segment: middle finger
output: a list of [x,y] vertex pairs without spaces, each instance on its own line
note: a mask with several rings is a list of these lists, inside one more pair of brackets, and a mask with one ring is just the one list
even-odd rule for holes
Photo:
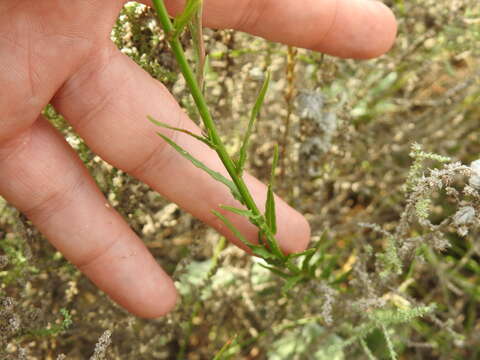
[[[239,206],[230,195],[229,191],[168,147],[156,134],[159,129],[148,122],[146,116],[150,115],[173,126],[184,128],[193,132],[199,132],[198,128],[188,118],[162,84],[152,78],[132,61],[112,46],[95,60],[88,64],[77,74],[68,81],[53,101],[55,106],[71,123],[92,149],[110,163],[122,169],[150,185],[170,200],[175,202],[201,220],[216,228],[232,240],[236,241],[232,235],[210,211],[222,204]],[[305,219],[282,201],[278,201],[279,242],[287,252],[292,252],[304,249],[309,241],[309,228]],[[223,166],[214,152],[202,143],[182,134],[177,134],[176,141],[208,166],[217,171],[225,173]],[[228,214],[229,219],[252,241],[256,240],[256,230],[246,219]],[[246,176],[246,181],[259,204],[264,203],[266,191],[265,187],[254,178]]]

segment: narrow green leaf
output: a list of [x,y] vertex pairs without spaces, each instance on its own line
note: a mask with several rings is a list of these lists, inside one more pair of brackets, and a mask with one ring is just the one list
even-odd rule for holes
[[278,165],[279,155],[278,143],[274,147],[274,151],[272,163],[270,178],[270,184],[273,188],[275,185],[275,172]]
[[200,84],[202,84],[202,88],[204,91],[205,85],[205,79],[209,70],[211,69],[211,66],[210,55],[206,55],[205,54],[203,63],[201,67],[198,67],[202,70],[202,74],[199,78]]
[[183,11],[180,15],[175,18],[174,25],[174,30],[173,39],[179,36],[190,22],[200,8],[202,4],[202,0],[188,0]]
[[189,153],[181,147],[168,137],[162,134],[158,133],[158,135],[177,151],[181,155],[188,160],[195,166],[201,169],[210,175],[213,179],[222,183],[227,186],[230,190],[235,199],[240,200],[241,196],[236,187],[234,183],[230,180],[226,178],[221,174],[209,168],[199,160],[195,158]]
[[191,36],[194,52],[196,67],[196,72],[197,82],[202,92],[204,92],[204,87],[205,83],[204,81],[207,69],[208,62],[208,58],[206,55],[206,50],[203,33],[203,6],[200,6],[193,17],[192,21],[190,21],[188,25]]
[[288,293],[291,289],[303,280],[303,275],[298,275],[288,279],[282,288],[282,292],[285,294]]
[[267,225],[266,220],[264,222],[262,218],[262,221],[258,222],[259,223],[255,225],[259,228],[259,243],[263,244],[266,243],[266,246],[270,249],[273,254],[275,254],[278,259],[285,260],[287,257],[282,251],[279,246],[274,234],[272,232],[271,228]]
[[285,273],[278,269],[271,266],[270,266],[260,263],[257,264],[264,268],[281,277],[285,279],[287,279],[291,277],[289,274]]
[[[237,215],[243,216],[247,218],[251,223],[257,227],[259,227],[260,222],[262,217],[258,215],[254,215],[250,210],[242,209],[241,209],[234,207],[223,205],[219,206],[224,209]],[[262,243],[263,242],[259,241],[261,245]]]
[[300,274],[301,272],[300,268],[294,263],[288,260],[287,260],[283,262],[284,266],[288,268],[293,274]]
[[220,219],[227,227],[242,243],[248,247],[253,250],[255,246],[254,244],[250,243],[238,229],[232,224],[230,220],[217,211],[213,210],[212,209],[212,213]]
[[258,256],[264,259],[276,259],[275,255],[274,255],[268,251],[265,247],[256,245],[258,246],[251,246],[253,254]]
[[237,164],[237,172],[240,176],[242,175],[247,157],[247,152],[250,138],[253,132],[254,125],[259,115],[262,106],[265,100],[266,93],[267,93],[271,77],[270,73],[268,72],[263,84],[258,95],[250,116],[248,127],[244,137],[243,142],[240,149],[239,158]]
[[377,360],[377,359],[373,354],[369,348],[367,344],[363,338],[360,338],[359,340],[361,345],[369,360]]
[[244,209],[240,209],[238,208],[225,205],[221,205],[220,207],[226,210],[235,214],[240,215],[245,217],[250,218],[254,217],[253,213],[249,210]]
[[[253,254],[258,256],[264,259],[276,259],[275,255],[269,252],[265,247],[258,245],[253,244],[248,241],[244,236],[233,224],[230,220],[217,211],[213,210],[213,214],[219,218],[227,227],[243,244],[247,246],[251,249]],[[243,213],[250,213],[247,211],[243,210],[225,206],[221,206],[221,207],[234,213],[243,215]]]
[[394,345],[388,333],[388,329],[382,324],[381,328],[384,335],[387,346],[387,347],[389,354],[391,360],[397,360],[398,358],[398,356],[395,350]]
[[[316,270],[324,263],[325,259],[326,258],[325,253],[320,253],[318,251],[317,254],[319,254],[318,260],[317,258],[313,264],[309,264],[308,269],[309,273],[311,277],[315,277]],[[319,249],[321,248],[320,246]]]
[[266,206],[265,211],[265,215],[267,223],[271,230],[274,235],[277,231],[276,226],[275,204],[273,191],[271,185],[269,185],[268,188]]
[[147,116],[148,120],[154,124],[155,125],[171,130],[183,133],[188,135],[204,143],[215,151],[216,147],[206,136],[200,136],[189,131],[184,129],[173,127],[167,124],[154,119],[153,117],[149,116]]
[[275,201],[273,189],[274,184],[275,172],[278,162],[278,146],[275,146],[274,150],[274,154],[271,173],[270,182],[268,186],[267,198],[266,202],[265,211],[265,216],[268,226],[271,230],[271,232],[275,235],[277,231],[276,220],[276,216]]
[[[324,267],[322,270],[320,277],[324,279],[329,279],[335,268],[338,262],[338,256],[333,256],[329,259],[325,259],[323,262],[322,267]],[[316,268],[321,265],[320,264],[318,260],[314,266]]]
[[238,336],[239,335],[235,335],[234,337],[227,341],[221,349],[215,356],[213,359],[214,360],[221,360],[225,359],[225,356],[228,350],[236,344],[236,340]]
[[321,248],[322,242],[320,241],[322,240],[318,241],[312,249],[307,250],[306,252],[308,252],[310,250],[312,251],[308,253],[304,259],[302,263],[302,269],[303,271],[307,271],[309,267],[310,263],[310,262],[313,257]]
[[265,235],[264,235],[263,231],[259,230],[258,233],[258,242],[260,245],[264,245],[264,239]]
[[299,253],[296,253],[288,255],[288,259],[293,259],[305,256],[309,256],[314,254],[316,251],[316,249],[312,248],[311,248]]

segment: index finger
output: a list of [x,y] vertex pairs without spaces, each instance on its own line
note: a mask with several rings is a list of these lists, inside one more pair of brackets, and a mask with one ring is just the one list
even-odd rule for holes
[[[391,10],[382,3],[376,0],[222,0],[204,0],[204,18],[206,26],[214,28],[231,28],[263,37],[270,40],[310,49],[345,58],[352,58],[365,59],[380,56],[389,50],[393,45],[397,30],[396,20]],[[182,9],[186,0],[165,0],[166,4],[172,14],[178,14]]]

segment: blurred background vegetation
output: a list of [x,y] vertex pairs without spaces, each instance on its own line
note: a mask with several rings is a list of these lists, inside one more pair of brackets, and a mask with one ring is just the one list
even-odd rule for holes
[[[0,359],[408,359],[480,359],[480,164],[469,165],[480,157],[480,5],[477,0],[387,0],[399,19],[399,35],[394,50],[380,59],[363,62],[344,60],[272,43],[237,32],[207,30],[205,36],[210,59],[206,79],[206,95],[231,152],[237,152],[249,113],[267,68],[274,78],[253,141],[249,171],[266,181],[274,143],[279,143],[283,155],[278,192],[309,219],[313,233],[313,245],[321,247],[317,280],[297,286],[285,296],[282,292],[282,280],[264,270],[256,259],[225,243],[224,239],[139,182],[100,160],[50,106],[44,112],[75,148],[107,198],[145,242],[160,264],[175,278],[182,297],[177,309],[164,319],[146,321],[131,316],[110,301],[45,241],[28,220],[0,198]],[[119,48],[170,89],[193,119],[198,115],[152,12],[142,5],[128,3],[111,35]]]

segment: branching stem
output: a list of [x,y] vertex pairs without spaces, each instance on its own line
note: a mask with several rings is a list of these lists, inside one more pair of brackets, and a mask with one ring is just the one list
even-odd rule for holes
[[[260,220],[261,224],[266,226],[266,220],[264,216],[258,208],[242,177],[238,175],[234,162],[228,153],[223,142],[220,137],[210,112],[204,96],[198,83],[195,75],[187,60],[183,47],[177,36],[173,36],[175,29],[167,10],[163,0],[153,0],[153,4],[158,16],[158,18],[166,34],[172,50],[198,109],[201,118],[207,131],[209,139],[215,146],[215,150],[238,190],[246,207]],[[267,232],[263,235],[268,238],[271,247],[271,251],[281,258],[286,258],[279,247],[277,242],[273,235]]]

